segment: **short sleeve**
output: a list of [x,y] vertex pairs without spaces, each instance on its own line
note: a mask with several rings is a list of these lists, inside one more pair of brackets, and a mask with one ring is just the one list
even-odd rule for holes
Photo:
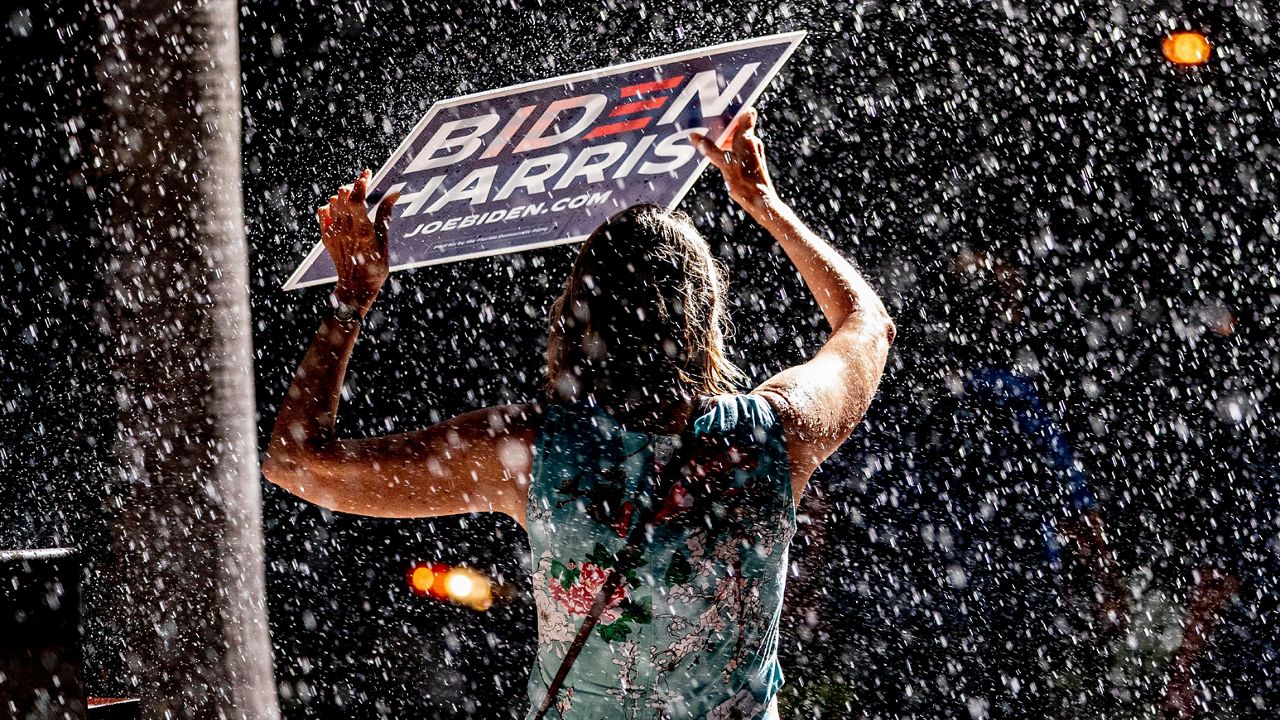
[[768,401],[759,395],[745,394],[717,396],[711,410],[697,419],[694,425],[694,432],[700,434],[719,433],[728,434],[746,429],[767,432],[778,424],[778,419]]
[[786,504],[794,514],[789,458],[782,423],[768,400],[762,396],[751,394],[718,395],[711,409],[696,419],[693,427],[695,434],[724,436],[731,444],[752,448],[757,459],[756,473],[767,477],[777,493],[787,498]]

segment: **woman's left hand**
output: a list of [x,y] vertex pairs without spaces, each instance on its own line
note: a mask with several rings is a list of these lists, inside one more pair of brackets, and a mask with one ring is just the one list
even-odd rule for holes
[[690,141],[721,172],[732,199],[748,212],[765,208],[777,195],[768,172],[763,143],[756,134],[757,111],[752,107],[734,121],[728,149],[719,148],[704,132],[690,133]]
[[394,205],[400,193],[390,193],[379,202],[375,221],[370,220],[365,203],[371,172],[365,168],[353,184],[341,187],[317,213],[323,243],[335,264],[338,280],[334,295],[339,302],[355,307],[363,316],[367,314],[389,273],[387,243],[387,233]]

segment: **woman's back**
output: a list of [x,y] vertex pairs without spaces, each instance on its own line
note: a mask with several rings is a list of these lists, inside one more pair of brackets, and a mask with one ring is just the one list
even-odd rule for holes
[[[782,683],[775,652],[788,544],[795,530],[794,504],[814,470],[842,444],[863,416],[879,382],[895,329],[875,292],[849,261],[805,225],[771,186],[752,110],[735,121],[729,151],[699,133],[690,138],[723,176],[733,199],[775,239],[800,273],[832,330],[810,361],[781,370],[746,396],[730,394],[745,378],[727,359],[725,348],[725,273],[691,221],[654,206],[628,208],[597,228],[584,243],[548,320],[547,395],[561,402],[539,416],[530,405],[507,405],[477,409],[411,432],[344,440],[334,432],[345,372],[361,323],[390,272],[387,231],[399,195],[390,192],[370,219],[366,199],[372,174],[366,171],[317,212],[323,239],[340,276],[333,296],[339,306],[313,339],[281,406],[262,471],[275,484],[332,510],[389,518],[428,517],[475,512],[502,512],[529,529],[542,640],[530,690],[543,716],[542,698],[555,696],[566,710],[550,717],[760,717]],[[695,419],[696,442],[623,431],[607,413],[576,401],[601,396],[630,413],[656,396],[716,395],[715,405]],[[563,693],[546,692],[559,681],[561,666],[569,668]],[[602,612],[592,621],[596,593]]]
[[[630,535],[639,539],[624,582],[611,594],[597,623],[566,676],[555,706],[563,718],[762,717],[783,681],[777,658],[777,637],[789,543],[796,527],[790,471],[782,428],[768,402],[759,395],[726,395],[713,398],[692,423],[691,447],[681,450],[681,437],[628,431],[603,408],[582,402],[547,406],[538,430],[527,514],[539,623],[539,652],[528,687],[535,709],[542,700]],[[653,526],[632,534],[637,522]]]

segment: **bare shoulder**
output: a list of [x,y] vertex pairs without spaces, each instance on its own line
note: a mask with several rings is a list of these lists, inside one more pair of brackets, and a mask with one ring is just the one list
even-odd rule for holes
[[813,472],[847,439],[864,416],[879,383],[893,336],[893,325],[886,320],[882,322],[850,322],[835,331],[814,357],[804,364],[788,368],[768,379],[752,392],[770,402],[780,420],[786,437],[795,494],[799,497]]
[[437,426],[477,439],[481,437],[500,438],[527,438],[531,440],[536,431],[537,420],[542,411],[540,406],[535,403],[518,403],[486,407],[465,412],[441,422]]
[[526,476],[530,469],[541,406],[533,403],[522,403],[487,407],[466,412],[439,423],[436,427],[444,433],[446,447],[474,451],[474,462],[502,470],[504,474]]
[[810,450],[815,433],[808,415],[798,411],[785,392],[780,389],[771,387],[760,387],[750,393],[755,396],[764,399],[773,411],[782,428],[787,447],[793,491],[797,501],[812,474],[821,461],[812,459],[814,454]]
[[493,406],[465,412],[434,425],[431,429],[437,435],[431,445],[435,451],[428,461],[428,469],[432,474],[442,473],[463,480],[474,508],[499,510],[511,516],[523,526],[539,417],[543,409],[536,403]]

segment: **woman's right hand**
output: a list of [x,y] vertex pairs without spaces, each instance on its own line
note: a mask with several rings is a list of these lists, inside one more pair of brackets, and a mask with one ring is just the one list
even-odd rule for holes
[[777,197],[768,172],[762,142],[755,133],[757,113],[754,108],[741,115],[734,127],[726,149],[721,149],[702,132],[695,132],[690,135],[691,142],[720,170],[732,199],[750,213],[764,208]]
[[338,278],[334,294],[338,301],[355,307],[362,316],[366,315],[389,273],[388,233],[393,207],[399,196],[398,192],[387,194],[378,205],[375,222],[370,220],[365,202],[371,172],[365,168],[352,185],[343,186],[328,202],[317,210],[323,244],[334,262]]

